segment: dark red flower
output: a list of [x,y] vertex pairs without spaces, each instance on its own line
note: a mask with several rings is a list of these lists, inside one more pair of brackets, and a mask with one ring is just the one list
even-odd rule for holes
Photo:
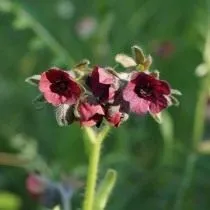
[[76,102],[80,96],[81,92],[81,88],[78,84],[70,74],[60,69],[56,68],[52,68],[47,71],[42,73],[41,76],[39,84],[39,88],[40,90],[43,94],[47,102],[51,103],[55,106],[57,106],[61,104],[67,104],[71,105],[76,103]]
[[111,105],[106,108],[105,117],[108,122],[112,125],[116,127],[119,127],[121,123],[122,123],[128,119],[128,114],[124,112],[123,113],[120,109],[120,105]]
[[137,72],[139,73],[134,73],[132,78],[131,80],[126,86],[123,91],[123,97],[125,101],[129,102],[130,108],[131,111],[140,114],[147,113],[145,112],[149,111],[154,114],[158,113],[169,105],[169,101],[167,99],[170,95],[171,94],[171,90],[169,84],[165,81],[157,79],[154,75],[145,73],[143,72]]
[[100,102],[112,102],[114,98],[116,90],[117,90],[119,86],[118,81],[119,83],[119,80],[115,75],[111,73],[107,70],[103,68],[99,67],[95,67],[92,72],[88,79],[88,85],[89,85],[94,96],[98,98]]
[[84,101],[80,102],[77,109],[80,123],[83,126],[92,126],[97,125],[95,126],[100,126],[101,123],[103,119],[104,114],[105,115],[103,107],[92,98],[91,97],[87,97]]

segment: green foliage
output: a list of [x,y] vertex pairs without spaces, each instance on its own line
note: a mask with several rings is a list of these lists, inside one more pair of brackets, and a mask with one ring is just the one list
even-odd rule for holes
[[15,210],[19,209],[21,202],[19,198],[18,197],[8,193],[2,192],[0,194],[0,208],[3,209],[11,210]]

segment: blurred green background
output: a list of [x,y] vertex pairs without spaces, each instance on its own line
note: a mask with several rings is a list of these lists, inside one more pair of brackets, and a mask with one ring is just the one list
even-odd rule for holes
[[[69,171],[84,180],[86,176],[87,158],[83,141],[84,136],[79,125],[74,124],[69,127],[59,127],[56,122],[53,108],[47,104],[43,109],[39,109],[32,102],[38,93],[37,89],[28,85],[23,81],[29,76],[40,73],[53,66],[58,66],[65,69],[70,69],[72,65],[85,58],[89,59],[92,65],[98,64],[106,66],[115,66],[114,55],[122,52],[130,54],[130,47],[135,44],[141,46],[147,54],[151,54],[154,60],[152,68],[160,70],[162,79],[167,79],[173,87],[180,90],[183,95],[180,99],[180,106],[171,108],[164,112],[162,125],[158,125],[150,116],[131,116],[129,120],[119,128],[113,129],[105,142],[102,152],[99,179],[103,176],[108,167],[115,168],[119,173],[119,177],[110,201],[107,206],[107,210],[169,210],[190,210],[194,209],[205,210],[210,209],[210,159],[208,147],[209,129],[209,119],[208,108],[202,107],[205,111],[205,129],[203,136],[206,144],[198,145],[200,149],[198,155],[192,152],[192,140],[196,101],[199,96],[200,78],[196,76],[195,69],[203,60],[202,53],[209,24],[208,19],[210,1],[184,0],[120,0],[0,0],[0,147],[0,152],[16,155],[32,160],[32,164],[25,168],[16,166],[0,165],[0,209],[16,210],[14,209],[33,210],[40,208],[27,193],[25,183],[28,171],[33,169],[44,170],[46,163],[54,177],[62,171]],[[82,190],[74,195],[73,201],[73,209],[79,209],[83,194]],[[196,155],[196,162],[190,163],[190,155]]]

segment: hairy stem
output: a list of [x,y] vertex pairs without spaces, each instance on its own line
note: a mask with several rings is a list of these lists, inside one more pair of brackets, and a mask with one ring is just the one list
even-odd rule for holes
[[89,140],[90,151],[89,152],[89,160],[88,173],[86,189],[84,201],[83,206],[83,210],[93,210],[94,206],[96,190],[96,185],[98,170],[99,166],[100,152],[103,141],[106,137],[110,129],[110,126],[106,125],[100,133],[96,134],[92,128],[85,127],[84,130]]
[[98,167],[99,162],[101,145],[101,141],[98,141],[96,138],[96,140],[92,145],[89,158],[89,163],[88,174],[86,190],[84,203],[83,206],[83,210],[93,210],[93,206],[95,194],[96,183],[97,179]]

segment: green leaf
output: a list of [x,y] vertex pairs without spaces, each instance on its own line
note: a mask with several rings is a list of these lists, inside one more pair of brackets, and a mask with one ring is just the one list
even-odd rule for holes
[[175,89],[171,89],[171,94],[178,95],[182,95],[182,94],[179,90]]
[[173,140],[173,122],[171,117],[168,112],[164,111],[162,114],[162,124],[160,126],[160,130],[163,137],[163,139],[165,139],[167,141],[171,141],[172,138]]
[[178,99],[172,95],[171,94],[170,98],[172,105],[177,106],[179,106],[180,103]]
[[164,111],[162,114],[162,124],[160,124],[160,131],[162,135],[164,142],[164,148],[163,159],[163,163],[170,163],[172,161],[172,157],[173,153],[172,152],[173,146],[174,132],[174,128],[173,121],[171,117],[168,112]]
[[150,114],[157,123],[161,124],[162,122],[162,113],[161,112],[156,114],[150,113]]
[[47,102],[46,101],[43,95],[41,94],[38,95],[38,96],[33,99],[32,103],[35,105],[37,110],[39,110],[43,108],[43,104]]
[[104,178],[101,182],[97,191],[94,206],[94,210],[104,210],[108,201],[110,195],[113,189],[116,182],[117,176],[117,172],[115,170],[111,169],[109,169],[106,174]]
[[32,85],[37,86],[39,83],[41,76],[39,75],[33,75],[33,76],[26,78],[25,82],[26,82]]

